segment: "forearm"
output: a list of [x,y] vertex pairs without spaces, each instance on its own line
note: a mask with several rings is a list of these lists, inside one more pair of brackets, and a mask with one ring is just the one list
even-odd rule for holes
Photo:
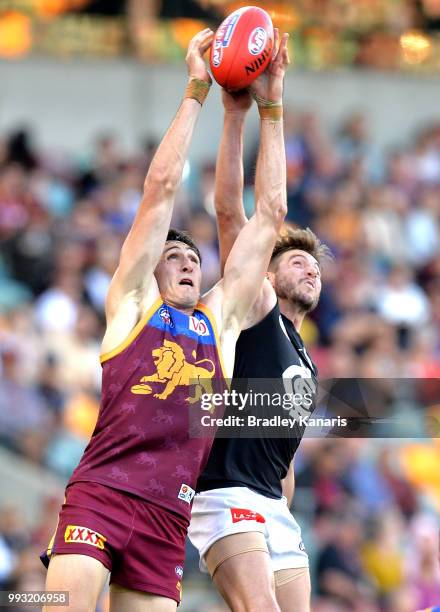
[[284,139],[283,124],[282,120],[275,120],[264,118],[260,120],[261,125],[260,134],[260,146],[257,164],[255,187],[255,192],[256,206],[270,214],[278,215],[278,209],[285,209],[284,216],[287,209],[286,178],[286,161]]
[[179,187],[186,157],[196,121],[200,111],[200,104],[194,99],[184,99],[174,119],[161,142],[151,163],[145,180],[143,197],[140,204],[133,224],[122,249],[121,257],[127,256],[125,260],[131,262],[139,260],[141,266],[146,265],[141,261],[146,257],[153,256],[154,260],[158,260],[165,241],[171,219],[175,193]]
[[[280,197],[286,206],[286,164],[283,129],[283,88],[285,71],[289,63],[289,58],[287,45],[288,41],[288,34],[286,33],[282,36],[278,50],[263,74],[255,80],[250,89],[253,96],[257,103],[260,116],[261,130],[261,137],[256,177],[256,203],[258,207],[268,199],[277,201]],[[275,28],[275,49],[278,41],[278,32]]]
[[143,289],[156,265],[162,251],[170,224],[176,191],[179,187],[184,166],[197,118],[202,105],[195,99],[185,96],[177,113],[160,144],[150,166],[144,185],[144,193],[132,226],[121,251],[120,266],[121,277],[124,281],[124,291],[131,287]]
[[163,251],[169,229],[176,192],[180,184],[184,165],[198,115],[209,90],[211,82],[203,57],[212,41],[213,33],[208,27],[191,38],[186,57],[189,79],[180,108],[162,140],[151,163],[144,184],[144,193],[132,226],[123,244],[118,267],[110,285],[106,309],[109,319],[113,319],[120,303],[128,296],[136,303],[136,311],[140,311],[139,305],[144,303],[145,299],[158,291],[157,283],[153,279],[154,271]]
[[243,139],[245,112],[225,112],[223,130],[217,159],[215,189],[215,201],[220,249],[221,267],[222,274],[229,253],[241,229],[246,222],[246,218],[243,207]]
[[226,302],[230,305],[225,313],[225,321],[234,320],[236,326],[241,327],[248,312],[260,292],[274,245],[287,211],[286,180],[286,170],[282,122],[262,120],[261,137],[257,173],[259,188],[256,210],[249,222],[245,224],[234,244],[225,266],[224,287]]
[[195,100],[191,98],[184,98],[180,107],[173,121],[167,131],[159,146],[151,163],[144,185],[144,191],[152,186],[159,187],[164,191],[168,193],[174,193],[179,187],[183,169],[196,122],[202,106]]

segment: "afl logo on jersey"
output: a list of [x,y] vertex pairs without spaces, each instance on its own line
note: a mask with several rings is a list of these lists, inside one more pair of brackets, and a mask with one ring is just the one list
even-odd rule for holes
[[158,313],[160,317],[164,324],[173,327],[174,325],[172,321],[171,316],[167,307],[166,308],[165,306],[160,309]]
[[186,503],[190,504],[195,494],[195,492],[192,488],[185,484],[182,484],[178,495],[178,499],[179,499],[186,502]]
[[176,576],[180,579],[182,579],[183,575],[183,567],[181,565],[177,565],[175,568],[175,572]]
[[190,316],[189,319],[189,329],[194,332],[201,336],[208,336],[210,332],[209,331],[208,327],[205,321],[201,319],[198,319],[194,316]]

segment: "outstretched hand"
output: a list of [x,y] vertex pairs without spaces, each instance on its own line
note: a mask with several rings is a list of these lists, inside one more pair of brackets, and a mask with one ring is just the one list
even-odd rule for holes
[[274,34],[274,47],[272,57],[267,67],[262,74],[257,77],[248,88],[253,95],[273,103],[281,103],[282,101],[284,74],[290,62],[287,45],[289,36],[288,32],[283,35],[278,47],[279,35],[279,31],[275,27]]
[[241,113],[245,114],[249,109],[252,105],[253,100],[251,94],[245,89],[237,91],[232,92],[222,89],[222,100],[225,112],[228,113]]
[[211,29],[206,28],[194,36],[189,43],[186,57],[186,61],[188,69],[188,73],[190,77],[200,79],[209,83],[213,82],[212,81],[207,69],[205,61],[203,56],[210,46],[214,37],[214,33]]

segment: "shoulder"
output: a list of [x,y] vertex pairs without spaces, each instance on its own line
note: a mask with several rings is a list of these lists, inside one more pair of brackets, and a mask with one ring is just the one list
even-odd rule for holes
[[[261,322],[274,308],[277,303],[277,296],[269,280],[265,279],[259,295],[251,308],[242,326],[242,330],[250,328]],[[211,311],[219,327],[221,327],[222,321],[222,315],[224,295],[223,288],[223,280],[220,280],[214,287],[201,298],[201,303],[208,307]]]
[[261,322],[274,308],[277,303],[277,296],[269,280],[265,279],[261,290],[256,300],[246,318],[242,329],[245,330],[255,326]]
[[144,297],[137,292],[127,292],[118,302],[114,307],[107,307],[106,312],[107,325],[101,347],[101,353],[106,354],[114,350],[127,340],[138,325],[140,321],[148,319],[153,313],[154,307],[158,307],[160,300],[160,294],[156,282],[151,283],[150,289]]
[[205,294],[201,298],[199,304],[207,309],[212,315],[216,324],[220,329],[221,325],[222,308],[224,292],[223,291],[223,281],[221,280]]

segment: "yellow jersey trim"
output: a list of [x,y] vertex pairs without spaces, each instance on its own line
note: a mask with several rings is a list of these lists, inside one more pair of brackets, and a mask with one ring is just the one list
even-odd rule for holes
[[[52,550],[56,534],[57,528],[50,540],[46,553],[48,557],[50,557],[52,553]],[[58,524],[57,527],[58,529]]]
[[208,306],[202,303],[198,303],[195,308],[195,310],[200,310],[209,320],[213,329],[216,342],[216,346],[223,375],[223,376],[229,388],[230,382],[228,379],[226,369],[224,363],[222,351],[220,342],[220,338],[215,318]]
[[114,349],[108,352],[101,354],[100,359],[101,364],[124,351],[137,337],[145,326],[149,321],[152,317],[155,312],[163,302],[162,296],[159,296],[148,310],[142,317],[124,341],[120,344]]
[[[58,528],[59,524],[59,516],[58,518],[55,530],[50,540],[46,551],[46,555],[49,557],[51,556],[54,543]],[[66,496],[64,496],[63,502],[63,506],[66,502]]]

